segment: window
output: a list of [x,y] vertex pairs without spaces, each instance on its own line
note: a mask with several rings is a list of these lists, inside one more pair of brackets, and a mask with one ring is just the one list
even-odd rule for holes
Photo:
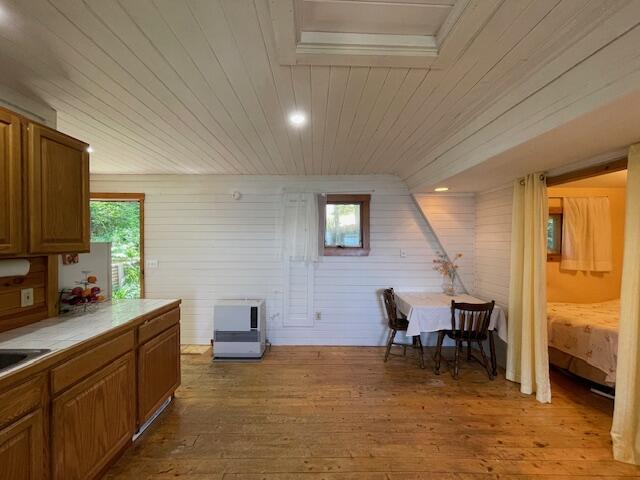
[[320,213],[320,227],[323,239],[324,256],[367,256],[369,252],[369,211],[370,195],[326,195],[326,204]]
[[548,221],[547,224],[547,261],[558,261],[561,259],[562,249],[562,226],[563,216],[561,208],[550,208]]
[[91,213],[91,241],[96,242],[111,242],[112,268],[111,274],[112,280],[112,295],[113,299],[124,298],[140,298],[144,296],[144,194],[116,193],[92,193],[90,205]]

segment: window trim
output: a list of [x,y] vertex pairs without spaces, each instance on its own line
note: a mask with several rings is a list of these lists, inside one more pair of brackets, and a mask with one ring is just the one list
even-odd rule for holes
[[559,231],[555,233],[555,237],[559,244],[559,252],[547,253],[547,262],[557,262],[561,261],[562,255],[562,240],[563,218],[563,211],[562,207],[549,207],[549,216],[559,216]]
[[[370,252],[370,201],[371,195],[357,194],[328,194],[324,197],[324,201],[319,209],[320,235],[321,254],[324,256],[368,256]],[[326,208],[327,204],[360,204],[360,226],[362,242],[362,247],[329,247],[325,246]]]

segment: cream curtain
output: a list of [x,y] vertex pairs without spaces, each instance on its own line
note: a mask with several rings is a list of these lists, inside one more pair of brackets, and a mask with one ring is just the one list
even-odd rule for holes
[[613,442],[614,459],[629,463],[640,464],[640,250],[639,246],[640,240],[640,143],[630,147],[628,159],[625,236],[621,294],[621,308],[620,315],[615,407],[611,434]]
[[538,401],[545,403],[551,402],[548,355],[546,305],[546,226],[548,215],[548,200],[545,179],[540,173],[527,175],[523,182],[516,181],[514,187],[511,244],[511,261],[507,363],[506,375],[509,380],[520,383],[522,392],[526,394],[535,393]]
[[561,268],[565,270],[574,270],[601,272],[612,271],[611,215],[608,197],[587,197],[579,198],[565,197],[563,201],[563,228]]

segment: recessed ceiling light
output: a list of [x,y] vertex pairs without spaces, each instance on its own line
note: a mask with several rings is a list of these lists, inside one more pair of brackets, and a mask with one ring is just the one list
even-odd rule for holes
[[438,187],[433,190],[436,192],[445,192],[449,190],[449,188],[447,187]]
[[298,112],[292,112],[289,116],[289,122],[295,127],[300,127],[306,124],[306,115],[302,112],[296,111]]
[[91,146],[88,146],[86,150],[89,153],[93,153],[94,150],[93,149]]

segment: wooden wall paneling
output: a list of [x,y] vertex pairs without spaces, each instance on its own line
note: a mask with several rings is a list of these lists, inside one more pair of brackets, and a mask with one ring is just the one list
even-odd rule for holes
[[[366,67],[351,67],[349,71],[348,79],[344,93],[343,101],[336,121],[337,129],[336,136],[327,155],[328,164],[326,167],[326,172],[331,174],[336,172],[339,165],[338,161],[348,137],[349,137],[355,116],[360,103],[364,88],[368,83],[369,77],[375,69]],[[386,72],[388,69],[382,69],[377,72]]]
[[52,426],[51,433],[53,480],[78,480],[95,477],[107,466],[114,456],[131,442],[135,427],[135,357],[131,351],[53,400],[52,409]]
[[21,121],[19,117],[5,110],[0,109],[0,256],[14,255],[24,253],[23,233],[22,224],[23,214],[22,181],[23,165],[21,151]]
[[[160,71],[164,82],[175,84],[174,91],[202,126],[202,136],[218,144],[215,148],[220,148],[223,153],[226,149],[233,158],[232,167],[238,164],[239,170],[255,173],[264,173],[260,169],[260,160],[219,99],[215,91],[211,90],[204,77],[196,65],[190,58],[187,50],[174,35],[168,35],[167,26],[155,5],[150,2],[136,2],[122,6],[133,22],[147,37],[151,42],[147,48],[145,44],[145,63]],[[96,5],[96,9],[106,15],[112,16],[112,7],[103,10],[101,6]]]
[[[0,278],[0,331],[4,331],[41,320],[50,315],[49,306],[56,303],[57,287],[57,279],[50,278],[49,263],[48,257],[31,257],[26,259],[31,263],[29,272],[26,276],[8,277]],[[21,292],[22,288],[34,288],[34,305],[27,307],[21,307]]]
[[354,169],[353,173],[361,174],[370,169],[373,162],[373,155],[377,150],[378,146],[398,121],[410,102],[415,101],[425,82],[429,75],[429,71],[421,69],[410,69],[407,75],[390,101],[390,103],[377,125],[374,124],[368,132],[368,141],[362,142],[362,146],[356,146],[356,150],[353,156],[357,161],[352,160],[358,167]]
[[[517,89],[521,96],[517,108],[513,108],[514,92],[496,102],[462,129],[457,132],[423,158],[422,164],[400,169],[399,174],[406,180],[411,189],[440,180],[472,166],[491,156],[504,151],[553,128],[633,91],[637,83],[638,59],[627,61],[640,37],[637,19],[640,11],[640,4],[633,2],[607,13],[607,23],[618,27],[607,29],[608,45],[595,47],[601,34],[598,29],[593,29],[558,55],[563,59],[548,63],[534,73]],[[555,72],[554,82],[549,83],[549,76]],[[612,87],[612,76],[615,76],[616,88]],[[496,113],[496,109],[503,109],[504,114]],[[590,82],[583,82],[583,78],[590,78]],[[566,65],[566,61],[571,61],[571,66]],[[542,88],[551,84],[553,88]]]
[[[310,176],[292,177],[236,176],[182,176],[148,175],[143,176],[93,175],[92,190],[98,192],[145,192],[145,256],[159,261],[159,267],[145,271],[147,297],[153,298],[178,297],[183,299],[181,333],[184,342],[208,344],[211,338],[211,309],[218,298],[240,298],[250,295],[267,300],[268,336],[273,343],[344,344],[375,345],[384,341],[386,327],[378,294],[379,289],[390,286],[409,289],[440,289],[441,279],[430,264],[437,251],[433,236],[417,210],[405,186],[395,176]],[[316,265],[313,272],[314,296],[310,311],[321,312],[321,320],[304,327],[287,327],[282,324],[284,281],[279,240],[283,190],[340,193],[371,193],[370,218],[370,255],[366,257],[327,257]],[[307,302],[307,290],[301,288],[292,290],[292,302]],[[243,194],[240,200],[232,200],[230,186]],[[408,254],[405,258],[400,256],[401,248]]]
[[253,118],[249,118],[245,112],[245,106],[240,96],[236,95],[234,88],[222,68],[217,56],[211,54],[211,48],[196,18],[190,8],[184,8],[184,5],[170,0],[162,0],[154,4],[166,22],[185,48],[186,52],[191,58],[208,83],[211,94],[216,95],[256,154],[261,165],[259,169],[260,173],[266,173],[273,168],[273,161],[263,139],[263,133],[256,128]]
[[508,305],[510,273],[511,223],[513,192],[513,187],[509,186],[482,193],[476,195],[475,244],[475,284],[472,293],[482,298],[495,300],[497,304],[506,309]]
[[[537,2],[503,2],[469,47],[447,72],[427,102],[426,109],[418,114],[425,120],[414,125],[410,132],[402,132],[388,148],[389,152],[397,149],[400,153],[394,161],[394,165],[415,154],[416,145],[434,139],[434,125],[452,110],[458,112],[465,102],[474,97],[468,95],[470,90],[477,85],[492,84],[484,78],[499,64],[505,61],[504,57],[529,34],[532,29],[557,5],[557,0],[545,0]],[[472,117],[466,116],[463,120],[470,121]]]
[[89,180],[89,157],[86,144],[53,130],[31,123],[28,128],[29,146],[27,172],[29,208],[29,252],[36,253],[88,252],[90,245]]
[[317,175],[322,173],[322,163],[324,143],[324,136],[326,129],[326,123],[327,107],[329,91],[331,68],[323,66],[310,66],[311,111],[310,116],[312,128],[312,173]]
[[[292,130],[288,122],[288,116],[290,108],[294,104],[291,83],[290,67],[281,67],[277,64],[271,65],[266,46],[269,41],[265,39],[253,2],[220,2],[220,14],[225,19],[232,36],[236,41],[236,45],[243,45],[239,57],[242,61],[261,104],[280,152],[282,161],[289,173],[298,174],[303,172],[303,165],[295,161],[301,157],[301,150],[297,131]],[[288,76],[286,80],[281,72],[280,68],[286,68]],[[284,84],[279,87],[276,77]]]
[[350,77],[350,67],[330,67],[329,85],[324,132],[324,141],[322,149],[322,161],[321,174],[331,174],[330,170],[333,159],[333,150],[337,136],[340,122],[340,118]]

